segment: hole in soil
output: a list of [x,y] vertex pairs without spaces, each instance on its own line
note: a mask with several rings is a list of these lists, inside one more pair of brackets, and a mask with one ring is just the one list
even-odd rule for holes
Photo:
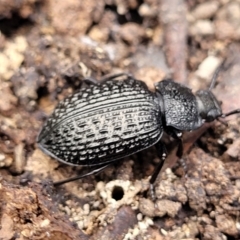
[[122,199],[124,195],[124,193],[123,188],[119,186],[115,186],[113,189],[112,194],[112,198],[116,200],[117,201]]

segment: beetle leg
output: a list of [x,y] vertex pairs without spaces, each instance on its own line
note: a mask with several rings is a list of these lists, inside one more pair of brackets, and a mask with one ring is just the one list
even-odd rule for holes
[[128,73],[117,73],[119,74],[108,75],[104,76],[99,80],[94,79],[96,78],[90,77],[83,79],[83,81],[86,85],[90,86],[89,85],[95,84],[93,85],[102,84],[109,80],[113,80],[119,77],[120,77],[124,76],[128,78],[132,78],[132,75]]
[[183,150],[182,135],[182,131],[176,129],[172,127],[167,127],[165,130],[166,133],[172,137],[177,141],[178,145],[177,153],[176,154],[178,158],[181,158],[183,154]]
[[[156,145],[156,146],[159,158],[160,156],[161,161],[155,169],[153,175],[152,175],[150,180],[150,184],[153,184],[155,181],[164,164],[164,162],[167,156],[167,151],[165,145],[161,142],[159,141]],[[182,132],[174,128],[170,127],[168,127],[166,131],[166,133],[173,137],[178,142],[178,146],[177,153],[176,152],[177,157],[181,158],[183,154],[183,147],[182,136]]]
[[167,155],[167,151],[165,145],[161,142],[159,141],[156,145],[157,152],[160,159],[161,159],[159,164],[155,167],[154,171],[149,181],[150,183],[150,193],[152,200],[154,200],[156,199],[154,190],[154,186],[153,185],[164,164]]
[[178,158],[182,158],[183,152],[183,143],[181,138],[176,140],[178,140],[178,146],[177,153],[176,154]]
[[153,184],[155,181],[164,164],[165,158],[166,160],[167,152],[165,145],[161,142],[159,141],[156,145],[157,153],[158,155],[161,160],[159,164],[155,167],[154,171],[150,179],[150,184]]
[[104,165],[89,172],[85,174],[83,174],[76,176],[66,179],[54,182],[53,183],[54,186],[57,186],[67,183],[83,178],[90,175],[99,173],[112,164],[107,164],[105,165]]
[[95,79],[93,77],[90,77],[83,79],[83,82],[88,86],[93,84],[94,85],[98,84],[99,82]]
[[103,83],[109,80],[113,80],[119,77],[120,77],[124,76],[128,78],[132,78],[132,75],[128,73],[119,73],[117,74],[107,75],[101,78],[99,82],[102,83]]

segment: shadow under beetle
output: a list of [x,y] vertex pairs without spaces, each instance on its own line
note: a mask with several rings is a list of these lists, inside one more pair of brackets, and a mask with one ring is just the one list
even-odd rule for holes
[[[37,139],[38,145],[45,153],[62,162],[72,165],[78,165],[97,166],[97,169],[86,174],[54,183],[57,185],[78,179],[102,170],[112,162],[133,154],[149,147],[155,144],[159,156],[162,160],[156,168],[149,182],[153,184],[163,165],[166,155],[165,146],[160,142],[164,131],[178,141],[179,145],[177,152],[178,157],[182,157],[182,140],[181,142],[182,131],[192,131],[202,126],[206,122],[210,122],[233,114],[240,113],[240,108],[225,114],[222,113],[221,107],[218,101],[211,91],[217,76],[214,76],[209,90],[200,90],[193,94],[191,90],[185,86],[168,79],[155,83],[155,93],[149,90],[144,82],[135,79],[131,76],[127,74],[118,74],[105,79],[100,83],[92,79],[86,79],[85,81],[88,85],[59,103],[52,114],[45,123]],[[124,80],[116,80],[120,76],[124,76]]]

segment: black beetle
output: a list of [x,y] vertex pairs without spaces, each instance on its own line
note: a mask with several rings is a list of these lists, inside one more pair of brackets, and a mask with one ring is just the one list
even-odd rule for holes
[[[56,185],[74,180],[101,170],[114,161],[133,154],[151,146],[156,144],[159,156],[164,160],[166,156],[164,145],[160,141],[164,131],[179,141],[179,146],[177,154],[180,158],[182,154],[182,143],[181,141],[182,131],[191,131],[197,129],[205,123],[240,112],[238,109],[223,115],[219,102],[211,91],[211,87],[207,90],[200,90],[194,95],[190,89],[178,83],[168,80],[161,81],[155,84],[155,93],[149,90],[144,82],[135,79],[131,76],[126,74],[119,74],[106,78],[103,82],[99,83],[93,80],[86,80],[88,86],[79,90],[78,92],[68,97],[59,103],[52,114],[45,123],[37,139],[39,147],[47,154],[65,163],[72,165],[80,165],[97,166],[97,169],[85,175],[79,176],[56,183]],[[154,182],[163,165],[162,160],[149,182]],[[123,81],[115,79],[120,76],[125,76]]]

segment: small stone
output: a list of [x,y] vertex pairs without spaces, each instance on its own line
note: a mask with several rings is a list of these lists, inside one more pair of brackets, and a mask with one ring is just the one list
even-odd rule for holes
[[211,21],[207,20],[199,20],[197,21],[191,26],[189,30],[190,34],[194,36],[199,35],[201,36],[212,35],[215,33],[214,25]]
[[50,224],[50,220],[48,219],[44,219],[40,224],[41,227],[45,227],[49,225]]
[[5,155],[4,154],[0,154],[0,161],[3,161],[5,159]]
[[217,215],[216,218],[216,222],[217,226],[221,232],[228,234],[231,236],[236,236],[238,234],[238,230],[236,226],[236,220],[227,215]]
[[205,19],[213,17],[214,15],[217,11],[219,6],[219,2],[217,1],[207,1],[197,5],[195,9],[192,11],[192,15],[197,19]]
[[214,56],[208,56],[208,57],[203,60],[203,61],[199,66],[197,72],[196,70],[196,75],[201,78],[205,79],[209,79],[211,78],[213,74],[220,62],[220,59]]

